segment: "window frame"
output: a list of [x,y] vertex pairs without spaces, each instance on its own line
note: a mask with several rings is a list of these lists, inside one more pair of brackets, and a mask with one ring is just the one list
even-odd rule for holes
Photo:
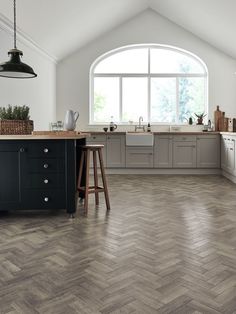
[[[178,120],[179,102],[179,79],[184,77],[193,78],[201,77],[204,78],[204,103],[206,119],[208,119],[208,70],[206,64],[199,57],[192,53],[188,51],[174,46],[158,44],[136,44],[121,47],[107,52],[96,59],[93,63],[90,68],[90,74],[89,103],[89,125],[102,125],[108,122],[98,122],[94,121],[94,113],[93,109],[94,99],[94,79],[97,77],[115,77],[119,79],[119,121],[114,121],[119,125],[128,125],[128,122],[121,122],[122,112],[122,78],[131,77],[135,78],[142,77],[147,78],[148,84],[148,88],[147,111],[148,121],[144,121],[145,123],[150,122],[154,125],[181,125],[185,124],[180,122],[152,122],[150,118],[151,108],[151,79],[160,77],[161,78],[168,77],[176,79],[176,116]],[[148,73],[94,73],[97,65],[105,59],[109,57],[114,54],[127,50],[137,49],[148,48]],[[201,73],[150,73],[151,62],[150,54],[150,50],[154,48],[155,49],[164,49],[173,51],[179,53],[181,53],[186,56],[193,59],[199,63],[203,70],[203,74]],[[139,121],[134,121],[132,122],[136,123]]]

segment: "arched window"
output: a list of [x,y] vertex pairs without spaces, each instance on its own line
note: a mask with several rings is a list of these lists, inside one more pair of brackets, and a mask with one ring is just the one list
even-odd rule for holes
[[137,122],[139,117],[142,116],[145,122],[168,124],[173,124],[184,123],[190,116],[194,117],[194,113],[207,113],[207,69],[204,63],[196,56],[186,51],[171,46],[155,45],[135,45],[117,49],[104,55],[97,59],[91,67],[90,78],[91,87],[90,92],[90,124],[103,123],[108,123],[112,116],[115,123],[126,124],[130,121]]

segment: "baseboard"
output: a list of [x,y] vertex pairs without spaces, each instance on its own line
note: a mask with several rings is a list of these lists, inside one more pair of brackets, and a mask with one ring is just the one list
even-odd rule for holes
[[106,174],[165,174],[170,175],[168,174],[185,175],[211,175],[209,174],[216,175],[221,175],[221,169],[192,169],[194,168],[188,169],[177,169],[169,168],[171,169],[149,168],[106,168],[105,170]]
[[222,171],[222,175],[234,183],[236,183],[236,177],[228,173],[223,170]]

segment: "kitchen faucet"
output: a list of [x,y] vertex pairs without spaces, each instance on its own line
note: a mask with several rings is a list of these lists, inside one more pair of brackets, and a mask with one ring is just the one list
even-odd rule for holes
[[143,129],[141,130],[145,131],[145,126],[141,124],[143,120],[143,118],[141,115],[139,118],[139,125],[136,125],[135,128],[135,132],[139,129]]

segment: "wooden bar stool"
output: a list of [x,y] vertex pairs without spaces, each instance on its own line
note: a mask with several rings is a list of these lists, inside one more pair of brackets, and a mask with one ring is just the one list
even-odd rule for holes
[[[103,159],[102,154],[102,149],[105,145],[88,145],[82,146],[82,151],[79,170],[77,188],[78,192],[82,192],[84,195],[84,203],[85,215],[88,211],[88,197],[90,193],[95,193],[95,201],[96,205],[99,205],[99,192],[104,192],[107,210],[110,210],[110,204],[109,200],[107,184],[105,175]],[[89,186],[89,178],[90,158],[90,152],[92,152],[93,164],[94,186]],[[98,186],[98,182],[97,161],[97,157],[96,153],[98,153],[100,167],[103,185],[103,187]],[[81,181],[83,169],[85,169],[85,186],[81,186]],[[85,163],[85,168],[84,166]]]

